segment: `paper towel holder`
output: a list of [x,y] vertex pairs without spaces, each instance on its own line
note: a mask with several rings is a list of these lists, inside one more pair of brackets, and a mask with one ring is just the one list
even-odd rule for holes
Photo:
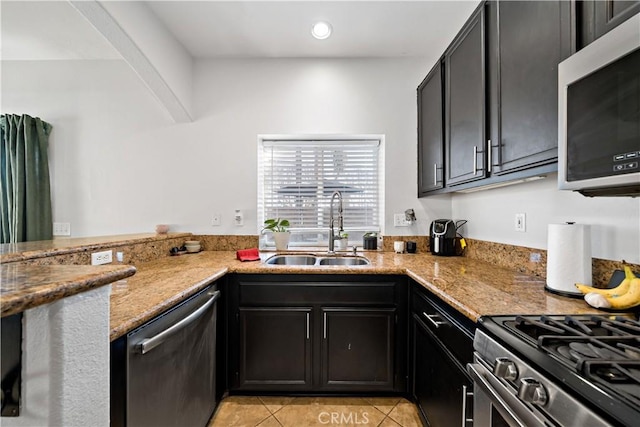
[[[583,294],[574,287],[576,281],[590,285],[592,281],[591,254],[591,229],[589,225],[583,224],[578,225],[574,222],[568,221],[561,224],[549,224],[548,231],[547,264],[547,272],[545,290],[562,296],[574,298],[583,298]],[[563,250],[565,246],[571,246],[571,251]],[[572,270],[567,276],[567,265]]]

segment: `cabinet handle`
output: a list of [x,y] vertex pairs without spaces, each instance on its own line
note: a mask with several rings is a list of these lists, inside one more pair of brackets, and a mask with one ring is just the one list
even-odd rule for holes
[[306,316],[306,338],[308,341],[309,337],[309,314],[307,311]]
[[488,140],[487,149],[487,155],[488,159],[487,168],[487,172],[490,173],[492,172],[492,165],[493,167],[492,160],[492,143],[490,139]]
[[323,313],[323,338],[326,339],[327,335],[327,312]]
[[477,146],[474,146],[473,149],[473,175],[475,176],[477,173]]
[[436,314],[432,315],[428,315],[426,312],[422,312],[423,316],[436,328],[438,328],[442,325],[446,325],[448,323],[443,321],[433,320],[439,316]]
[[437,186],[437,163],[434,163],[434,186]]
[[473,392],[468,392],[467,390],[467,386],[463,384],[462,389],[462,427],[466,427],[467,422],[468,423],[473,423],[473,418],[466,418],[467,406],[467,397],[469,396],[473,396]]

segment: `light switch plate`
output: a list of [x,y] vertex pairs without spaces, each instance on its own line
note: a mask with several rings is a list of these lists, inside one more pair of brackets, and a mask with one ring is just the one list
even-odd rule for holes
[[409,227],[412,223],[406,219],[406,215],[403,213],[397,213],[395,214],[394,215],[394,226],[397,227]]
[[58,222],[54,222],[53,225],[53,236],[69,236],[71,235],[70,230],[70,223]]
[[526,230],[526,214],[524,213],[516,213],[515,216],[515,231],[521,232],[525,232]]

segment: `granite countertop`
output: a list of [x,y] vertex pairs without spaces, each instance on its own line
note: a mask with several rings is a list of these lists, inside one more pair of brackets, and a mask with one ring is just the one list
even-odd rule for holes
[[47,304],[66,297],[111,283],[131,276],[136,272],[136,268],[132,266],[113,265],[97,266],[67,265],[24,265],[20,263],[9,263],[0,265],[0,313],[2,317],[9,316],[40,305]]
[[114,246],[115,245],[121,246],[134,243],[138,244],[148,242],[181,237],[188,238],[193,234],[189,233],[169,233],[165,234],[143,233],[137,234],[91,237],[57,237],[52,240],[23,242],[10,244],[0,244],[0,263],[6,263],[66,254],[81,251],[92,251]]
[[[371,266],[317,266],[309,267],[274,265],[267,265],[261,262],[239,262],[232,251],[205,251],[200,253],[164,258],[139,265],[137,274],[129,279],[126,285],[119,288],[115,284],[111,298],[111,341],[119,337],[149,320],[228,273],[285,274],[406,274],[473,321],[484,315],[519,314],[604,314],[605,312],[589,307],[583,300],[564,297],[552,294],[544,290],[544,280],[472,259],[461,257],[437,257],[430,254],[398,254],[387,252],[370,252],[360,253],[371,260]],[[265,259],[274,253],[262,253],[261,258]]]

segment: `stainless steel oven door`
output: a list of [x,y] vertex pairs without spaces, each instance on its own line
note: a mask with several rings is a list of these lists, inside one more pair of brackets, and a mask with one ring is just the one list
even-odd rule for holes
[[528,406],[515,395],[486,368],[476,360],[477,363],[467,364],[467,370],[474,383],[474,424],[480,426],[501,427],[505,426],[514,427],[529,427],[549,425],[543,414]]

